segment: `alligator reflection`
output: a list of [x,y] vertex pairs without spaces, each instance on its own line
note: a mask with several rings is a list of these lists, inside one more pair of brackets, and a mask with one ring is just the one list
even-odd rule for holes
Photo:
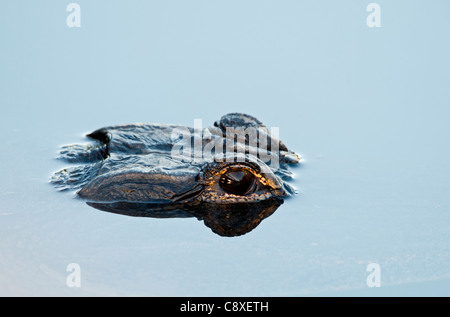
[[88,205],[100,210],[129,216],[140,217],[165,218],[183,218],[194,217],[201,221],[215,233],[221,236],[231,237],[245,234],[249,232],[259,225],[261,221],[273,214],[284,201],[278,198],[271,198],[265,201],[248,203],[222,204],[203,203],[195,205],[143,203],[121,202],[102,203],[96,202],[87,202]]

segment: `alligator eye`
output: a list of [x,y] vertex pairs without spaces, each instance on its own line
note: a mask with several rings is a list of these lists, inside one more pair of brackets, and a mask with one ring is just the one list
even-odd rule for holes
[[246,170],[236,170],[234,171],[229,171],[222,175],[219,181],[219,184],[222,189],[229,193],[242,196],[250,193],[254,191],[255,187],[255,179],[254,175],[250,172]]

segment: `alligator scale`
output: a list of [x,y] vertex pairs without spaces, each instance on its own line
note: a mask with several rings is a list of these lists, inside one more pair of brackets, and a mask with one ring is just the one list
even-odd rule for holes
[[294,193],[294,189],[286,182],[293,175],[288,169],[289,164],[298,164],[300,157],[291,151],[259,120],[249,115],[237,113],[232,113],[224,116],[212,126],[207,128],[187,127],[179,125],[139,124],[120,125],[101,128],[87,135],[92,142],[87,145],[69,145],[61,147],[60,158],[73,165],[52,175],[51,182],[61,190],[73,190],[92,207],[102,210],[132,216],[164,218],[181,217],[195,217],[202,221],[216,233],[223,236],[236,236],[250,231],[282,204],[284,198]]

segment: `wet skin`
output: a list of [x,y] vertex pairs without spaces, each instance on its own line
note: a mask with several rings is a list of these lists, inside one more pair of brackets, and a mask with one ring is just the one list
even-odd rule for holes
[[[86,135],[94,142],[88,145],[69,145],[61,148],[60,158],[76,165],[55,173],[50,181],[60,189],[76,190],[78,196],[86,200],[89,205],[101,210],[133,216],[165,218],[176,217],[196,217],[201,220],[216,233],[225,236],[240,235],[253,229],[265,218],[271,214],[283,203],[283,199],[296,191],[286,182],[292,175],[288,169],[289,165],[298,163],[300,159],[298,155],[288,149],[281,141],[271,134],[268,128],[254,117],[245,114],[233,113],[224,116],[212,126],[202,130],[176,125],[146,124],[135,124],[106,127]],[[257,131],[258,141],[253,143],[253,135],[245,135],[241,138],[226,133],[235,128],[231,131]],[[212,144],[223,144],[212,151],[207,147]],[[269,153],[270,161],[265,157],[260,157],[259,152]],[[174,151],[174,148],[189,149],[189,151]],[[185,134],[175,133],[182,130]]]

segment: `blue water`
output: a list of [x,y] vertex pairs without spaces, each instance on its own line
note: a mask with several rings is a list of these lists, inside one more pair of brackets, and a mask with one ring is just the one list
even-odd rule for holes
[[[450,101],[450,4],[446,1],[381,1],[381,28],[369,28],[366,23],[368,1],[131,1],[77,1],[81,8],[81,28],[66,26],[66,2],[56,1],[4,1],[0,3],[0,136],[0,295],[36,296],[121,295],[188,296],[290,296],[315,295],[348,296],[450,295],[450,149],[448,145]],[[161,219],[125,217],[92,209],[69,192],[57,192],[48,182],[50,175],[66,165],[56,159],[59,145],[84,142],[84,134],[107,125],[139,122],[193,125],[194,119],[200,117],[206,127],[226,113],[237,111],[254,115],[270,127],[279,127],[280,137],[288,147],[302,155],[302,164],[293,170],[298,193],[250,233],[233,239],[218,236],[196,219]],[[381,287],[368,288],[366,267],[370,263],[380,264]],[[79,264],[81,287],[68,287],[66,266],[71,263]]]

